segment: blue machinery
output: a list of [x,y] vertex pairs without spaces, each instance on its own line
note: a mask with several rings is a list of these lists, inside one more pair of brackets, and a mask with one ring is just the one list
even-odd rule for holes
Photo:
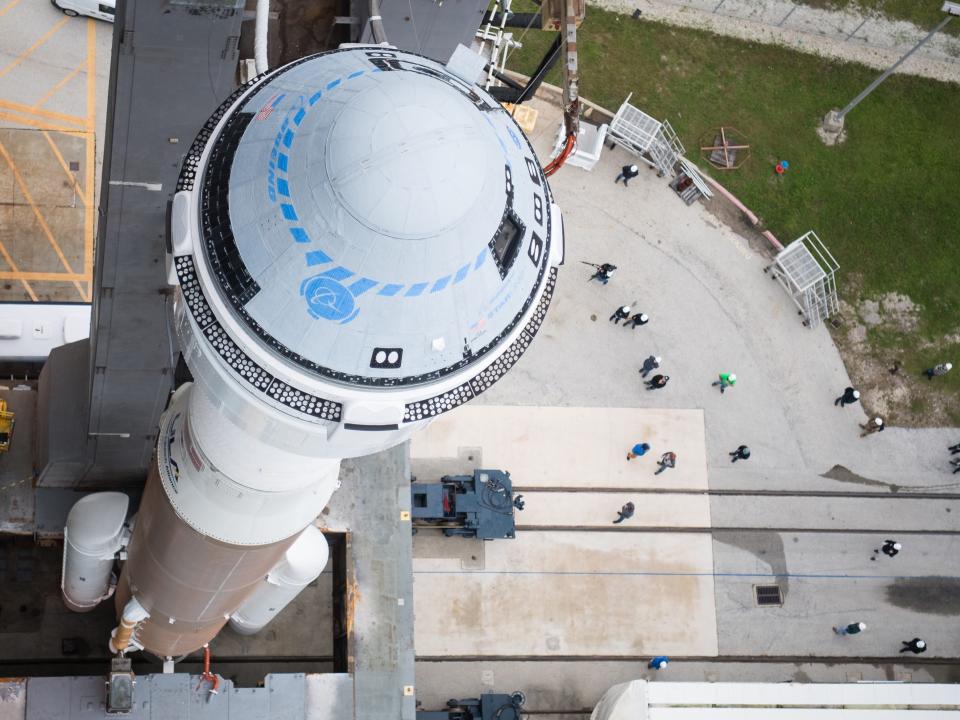
[[445,535],[476,538],[487,540],[515,537],[514,510],[523,510],[524,504],[521,495],[514,497],[509,473],[498,470],[486,470],[476,469],[472,476],[444,476],[439,483],[412,483],[412,516],[415,533],[418,528],[432,528],[441,529]]

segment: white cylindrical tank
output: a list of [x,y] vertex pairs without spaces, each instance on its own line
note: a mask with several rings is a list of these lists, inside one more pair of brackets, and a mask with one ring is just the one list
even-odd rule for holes
[[126,537],[125,522],[130,498],[120,492],[102,492],[89,495],[76,502],[70,511],[64,531],[64,553],[61,589],[64,601],[69,609],[79,612],[88,612],[112,593],[111,575],[116,554],[124,544]]
[[319,577],[327,563],[329,555],[328,546],[321,532],[311,524],[300,535],[281,560],[269,573],[257,589],[230,618],[230,626],[241,635],[255,634],[276,617],[302,590]]

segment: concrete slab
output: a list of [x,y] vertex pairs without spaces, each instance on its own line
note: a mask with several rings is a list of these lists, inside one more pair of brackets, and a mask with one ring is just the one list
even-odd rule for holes
[[711,523],[709,498],[705,495],[655,493],[631,494],[627,492],[610,492],[602,493],[580,492],[573,493],[526,491],[524,495],[525,509],[514,514],[518,530],[541,527],[594,528],[608,528],[617,517],[617,512],[625,503],[633,501],[635,508],[635,515],[617,526],[621,529],[648,527],[666,528],[677,527],[692,527],[709,528]]
[[802,529],[820,531],[857,531],[870,530],[882,533],[911,532],[929,533],[939,531],[946,533],[960,533],[960,500],[952,499],[899,497],[895,499],[880,497],[796,497],[744,495],[723,495],[709,498],[714,528],[747,528]]
[[0,243],[4,251],[0,270],[4,273],[0,282],[0,301],[25,301],[74,302],[83,300],[92,269],[92,260],[87,260],[93,246],[87,235],[93,211],[87,208],[84,181],[93,176],[93,153],[87,153],[88,139],[82,133],[72,134],[52,130],[0,128]]
[[717,652],[710,539],[708,535],[560,532],[526,532],[513,541],[487,543],[483,570],[464,572],[456,560],[417,558],[414,562],[415,634],[418,657],[529,656],[632,656],[654,652],[713,655]]
[[[935,535],[899,537],[905,547],[895,559],[874,552],[885,538],[877,535],[760,533],[715,532],[714,546],[720,655],[854,657],[900,657],[901,643],[918,636],[927,640],[929,649],[920,659],[955,657],[960,641],[960,628],[954,619],[960,610],[960,537]],[[753,585],[779,583],[784,599],[783,607],[756,607]],[[857,636],[840,637],[833,633],[832,626],[863,621],[868,629]]]
[[[463,450],[483,449],[475,459],[481,466],[509,470],[515,488],[544,487],[615,488],[645,487],[666,488],[705,488],[707,483],[704,455],[703,413],[697,410],[614,407],[547,407],[495,406],[472,404],[441,416],[431,425],[410,440],[411,470],[420,478],[429,465],[421,461],[459,457]],[[678,457],[676,467],[655,476],[657,458],[665,451],[674,451]],[[646,455],[627,462],[626,452],[637,442],[647,442],[652,448]]]

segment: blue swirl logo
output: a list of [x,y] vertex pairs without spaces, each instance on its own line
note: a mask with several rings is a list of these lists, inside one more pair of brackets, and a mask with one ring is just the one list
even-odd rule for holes
[[309,313],[316,318],[348,323],[355,318],[359,311],[355,307],[355,299],[352,293],[343,285],[330,277],[319,275],[304,280],[300,288],[300,293],[306,300]]

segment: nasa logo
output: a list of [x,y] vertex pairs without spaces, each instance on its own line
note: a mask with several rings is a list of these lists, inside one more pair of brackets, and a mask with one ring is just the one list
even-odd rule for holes
[[338,321],[342,324],[352,321],[360,311],[355,308],[354,296],[346,287],[329,277],[319,275],[304,280],[300,288],[300,293],[306,300],[309,312],[314,318]]

